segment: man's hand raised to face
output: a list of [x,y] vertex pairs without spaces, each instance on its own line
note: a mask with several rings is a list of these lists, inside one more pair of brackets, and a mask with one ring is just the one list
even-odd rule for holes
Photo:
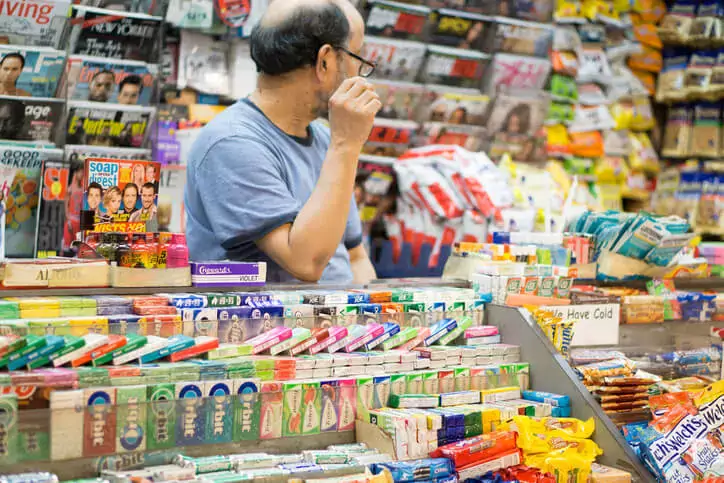
[[361,77],[354,77],[345,80],[329,100],[329,118],[332,144],[338,143],[361,149],[363,145],[367,140],[373,125],[375,116],[382,106],[379,98],[370,82]]

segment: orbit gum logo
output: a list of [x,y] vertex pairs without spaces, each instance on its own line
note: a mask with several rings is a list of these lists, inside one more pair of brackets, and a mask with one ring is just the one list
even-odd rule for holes
[[234,441],[246,441],[259,439],[260,400],[259,399],[259,387],[260,381],[256,379],[242,379],[234,381],[235,408],[234,415],[233,437]]
[[5,464],[13,463],[17,456],[17,441],[18,433],[17,429],[18,413],[17,397],[13,396],[2,396],[0,399],[0,463]]
[[125,452],[146,450],[146,405],[147,393],[146,386],[137,386],[119,387],[116,391],[117,415],[117,429],[116,452],[120,453]]
[[170,448],[175,446],[175,429],[176,415],[175,386],[171,383],[148,386],[148,402],[149,400],[147,445],[148,449],[163,449]]
[[84,396],[86,408],[84,416],[84,456],[99,456],[112,453],[117,449],[115,443],[116,425],[115,400],[116,388],[94,389],[85,389]]
[[206,410],[206,435],[205,439],[206,443],[226,443],[231,441],[232,437],[233,416],[232,393],[229,382],[225,381],[205,382]]
[[203,389],[203,382],[185,382],[176,384],[176,392],[177,408],[179,413],[176,422],[176,443],[178,446],[195,445],[203,443],[205,433],[204,428],[205,427]]

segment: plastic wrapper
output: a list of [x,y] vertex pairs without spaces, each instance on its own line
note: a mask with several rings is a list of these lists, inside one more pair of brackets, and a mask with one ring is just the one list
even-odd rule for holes
[[380,78],[410,82],[414,81],[425,59],[426,44],[412,41],[395,40],[377,37],[367,37],[360,55],[366,59],[376,64],[375,77]]
[[482,125],[490,100],[488,96],[481,94],[478,89],[453,88],[446,86],[426,86],[419,119],[424,122],[437,122],[451,124]]
[[572,351],[570,357],[571,363],[576,366],[581,365],[607,361],[607,360],[624,359],[625,355],[621,351],[598,349],[577,349]]
[[496,23],[495,46],[495,52],[502,52],[512,54],[530,55],[540,57],[547,57],[549,53],[553,40],[554,30],[548,25],[522,21],[499,17]]
[[473,88],[479,86],[487,65],[489,57],[485,54],[469,50],[429,45],[425,62],[420,75],[421,79],[427,83]]
[[453,463],[456,468],[460,468],[479,463],[499,456],[509,451],[517,449],[516,440],[516,433],[508,431],[498,431],[463,440],[459,442],[441,446],[431,453],[431,457],[436,458],[449,458]]
[[388,119],[415,120],[417,117],[417,108],[421,104],[425,94],[424,87],[418,84],[390,81],[376,81],[374,84],[375,91],[380,97],[380,101],[384,107],[377,113],[376,119]]
[[390,472],[394,481],[404,483],[444,477],[453,474],[455,471],[452,461],[446,458],[428,458],[412,461],[404,461],[380,463],[376,464],[376,473],[385,469]]
[[493,72],[490,82],[490,87],[498,89],[523,89],[542,90],[545,86],[549,74],[551,69],[551,63],[549,59],[538,58],[513,54],[499,53],[494,56],[491,65]]

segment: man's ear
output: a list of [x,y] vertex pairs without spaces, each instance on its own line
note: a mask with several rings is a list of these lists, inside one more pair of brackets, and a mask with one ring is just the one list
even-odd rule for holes
[[319,49],[315,69],[318,80],[321,80],[328,76],[329,70],[335,68],[334,58],[336,54],[332,46],[328,44],[325,44]]

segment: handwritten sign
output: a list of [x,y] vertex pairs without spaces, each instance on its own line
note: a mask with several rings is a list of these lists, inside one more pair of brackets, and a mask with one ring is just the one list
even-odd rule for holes
[[565,321],[574,323],[574,334],[572,345],[580,347],[584,346],[617,345],[619,340],[620,304],[589,304],[587,305],[578,305],[543,307],[543,309],[550,311]]

